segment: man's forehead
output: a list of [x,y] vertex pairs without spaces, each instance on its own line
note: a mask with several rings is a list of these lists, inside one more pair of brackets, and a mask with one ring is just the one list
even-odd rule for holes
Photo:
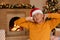
[[36,14],[32,16],[42,15],[44,14],[36,13],[38,14]]

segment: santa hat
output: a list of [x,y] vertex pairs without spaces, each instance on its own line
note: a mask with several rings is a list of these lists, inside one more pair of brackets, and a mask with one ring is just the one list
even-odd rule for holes
[[42,10],[39,9],[39,8],[35,8],[31,10],[30,15],[31,16],[32,16],[38,13],[43,14]]

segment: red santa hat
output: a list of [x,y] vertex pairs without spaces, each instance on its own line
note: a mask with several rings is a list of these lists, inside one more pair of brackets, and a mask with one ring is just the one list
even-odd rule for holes
[[42,10],[39,9],[39,8],[35,8],[31,10],[30,15],[31,16],[32,16],[38,13],[43,14]]

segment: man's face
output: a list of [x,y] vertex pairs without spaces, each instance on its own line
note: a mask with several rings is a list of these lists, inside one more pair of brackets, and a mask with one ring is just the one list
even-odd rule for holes
[[36,23],[40,23],[43,19],[43,14],[38,13],[34,15],[33,14],[33,18]]

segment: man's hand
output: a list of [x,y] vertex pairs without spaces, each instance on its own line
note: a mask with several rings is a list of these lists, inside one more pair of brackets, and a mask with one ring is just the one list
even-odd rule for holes
[[48,14],[44,14],[44,19],[45,21],[48,16]]
[[33,17],[26,17],[26,20],[29,21],[34,22]]

